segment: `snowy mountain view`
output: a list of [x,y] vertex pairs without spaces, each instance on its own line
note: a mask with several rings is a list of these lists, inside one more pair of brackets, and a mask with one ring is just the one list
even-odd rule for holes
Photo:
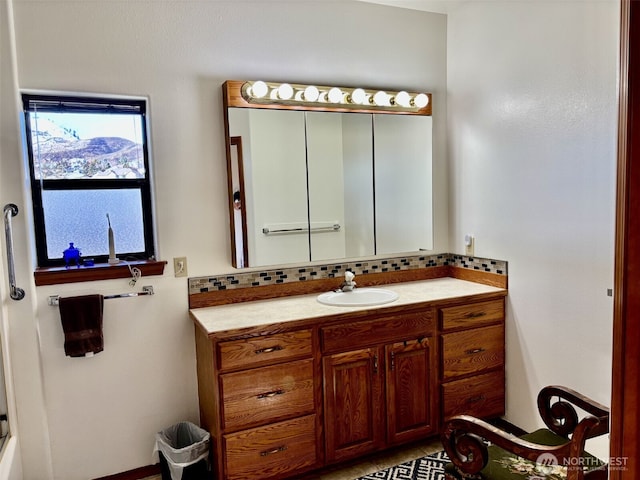
[[141,143],[134,140],[141,138],[139,118],[130,115],[66,114],[39,114],[31,113],[32,143],[36,179],[126,179],[144,178],[145,174],[143,148]]

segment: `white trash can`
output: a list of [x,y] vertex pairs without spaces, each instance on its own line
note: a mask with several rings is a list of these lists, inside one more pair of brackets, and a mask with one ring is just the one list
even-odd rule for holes
[[156,438],[155,451],[159,452],[160,465],[162,474],[162,480],[209,480],[209,455],[210,433],[190,422],[180,422],[157,433]]

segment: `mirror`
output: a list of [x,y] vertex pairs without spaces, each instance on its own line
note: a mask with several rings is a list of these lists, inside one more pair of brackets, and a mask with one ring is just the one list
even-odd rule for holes
[[326,108],[267,108],[263,105],[232,106],[230,90],[225,87],[225,120],[233,263],[238,268],[364,257],[411,252],[432,249],[431,142],[431,115],[395,115],[373,109],[372,113]]

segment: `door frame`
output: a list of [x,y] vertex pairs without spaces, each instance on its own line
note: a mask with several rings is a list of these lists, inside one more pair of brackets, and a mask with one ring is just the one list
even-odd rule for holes
[[640,2],[633,0],[621,0],[618,143],[615,256],[612,380],[610,451],[611,460],[610,480],[639,478],[640,449],[636,435],[640,427],[640,404],[638,372],[640,365],[640,277]]

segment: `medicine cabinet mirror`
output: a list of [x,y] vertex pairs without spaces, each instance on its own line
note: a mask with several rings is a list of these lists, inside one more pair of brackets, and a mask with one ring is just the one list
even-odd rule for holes
[[[313,261],[329,261],[431,250],[433,241],[432,220],[432,131],[430,95],[370,90],[340,88],[341,96],[329,99],[330,87],[316,87],[320,98],[304,99],[310,86],[293,84],[290,98],[278,94],[278,84],[266,84],[267,90],[260,99],[252,95],[252,82],[226,81],[223,87],[232,254],[232,263],[236,268],[254,267]],[[356,94],[365,95],[355,103]]]

